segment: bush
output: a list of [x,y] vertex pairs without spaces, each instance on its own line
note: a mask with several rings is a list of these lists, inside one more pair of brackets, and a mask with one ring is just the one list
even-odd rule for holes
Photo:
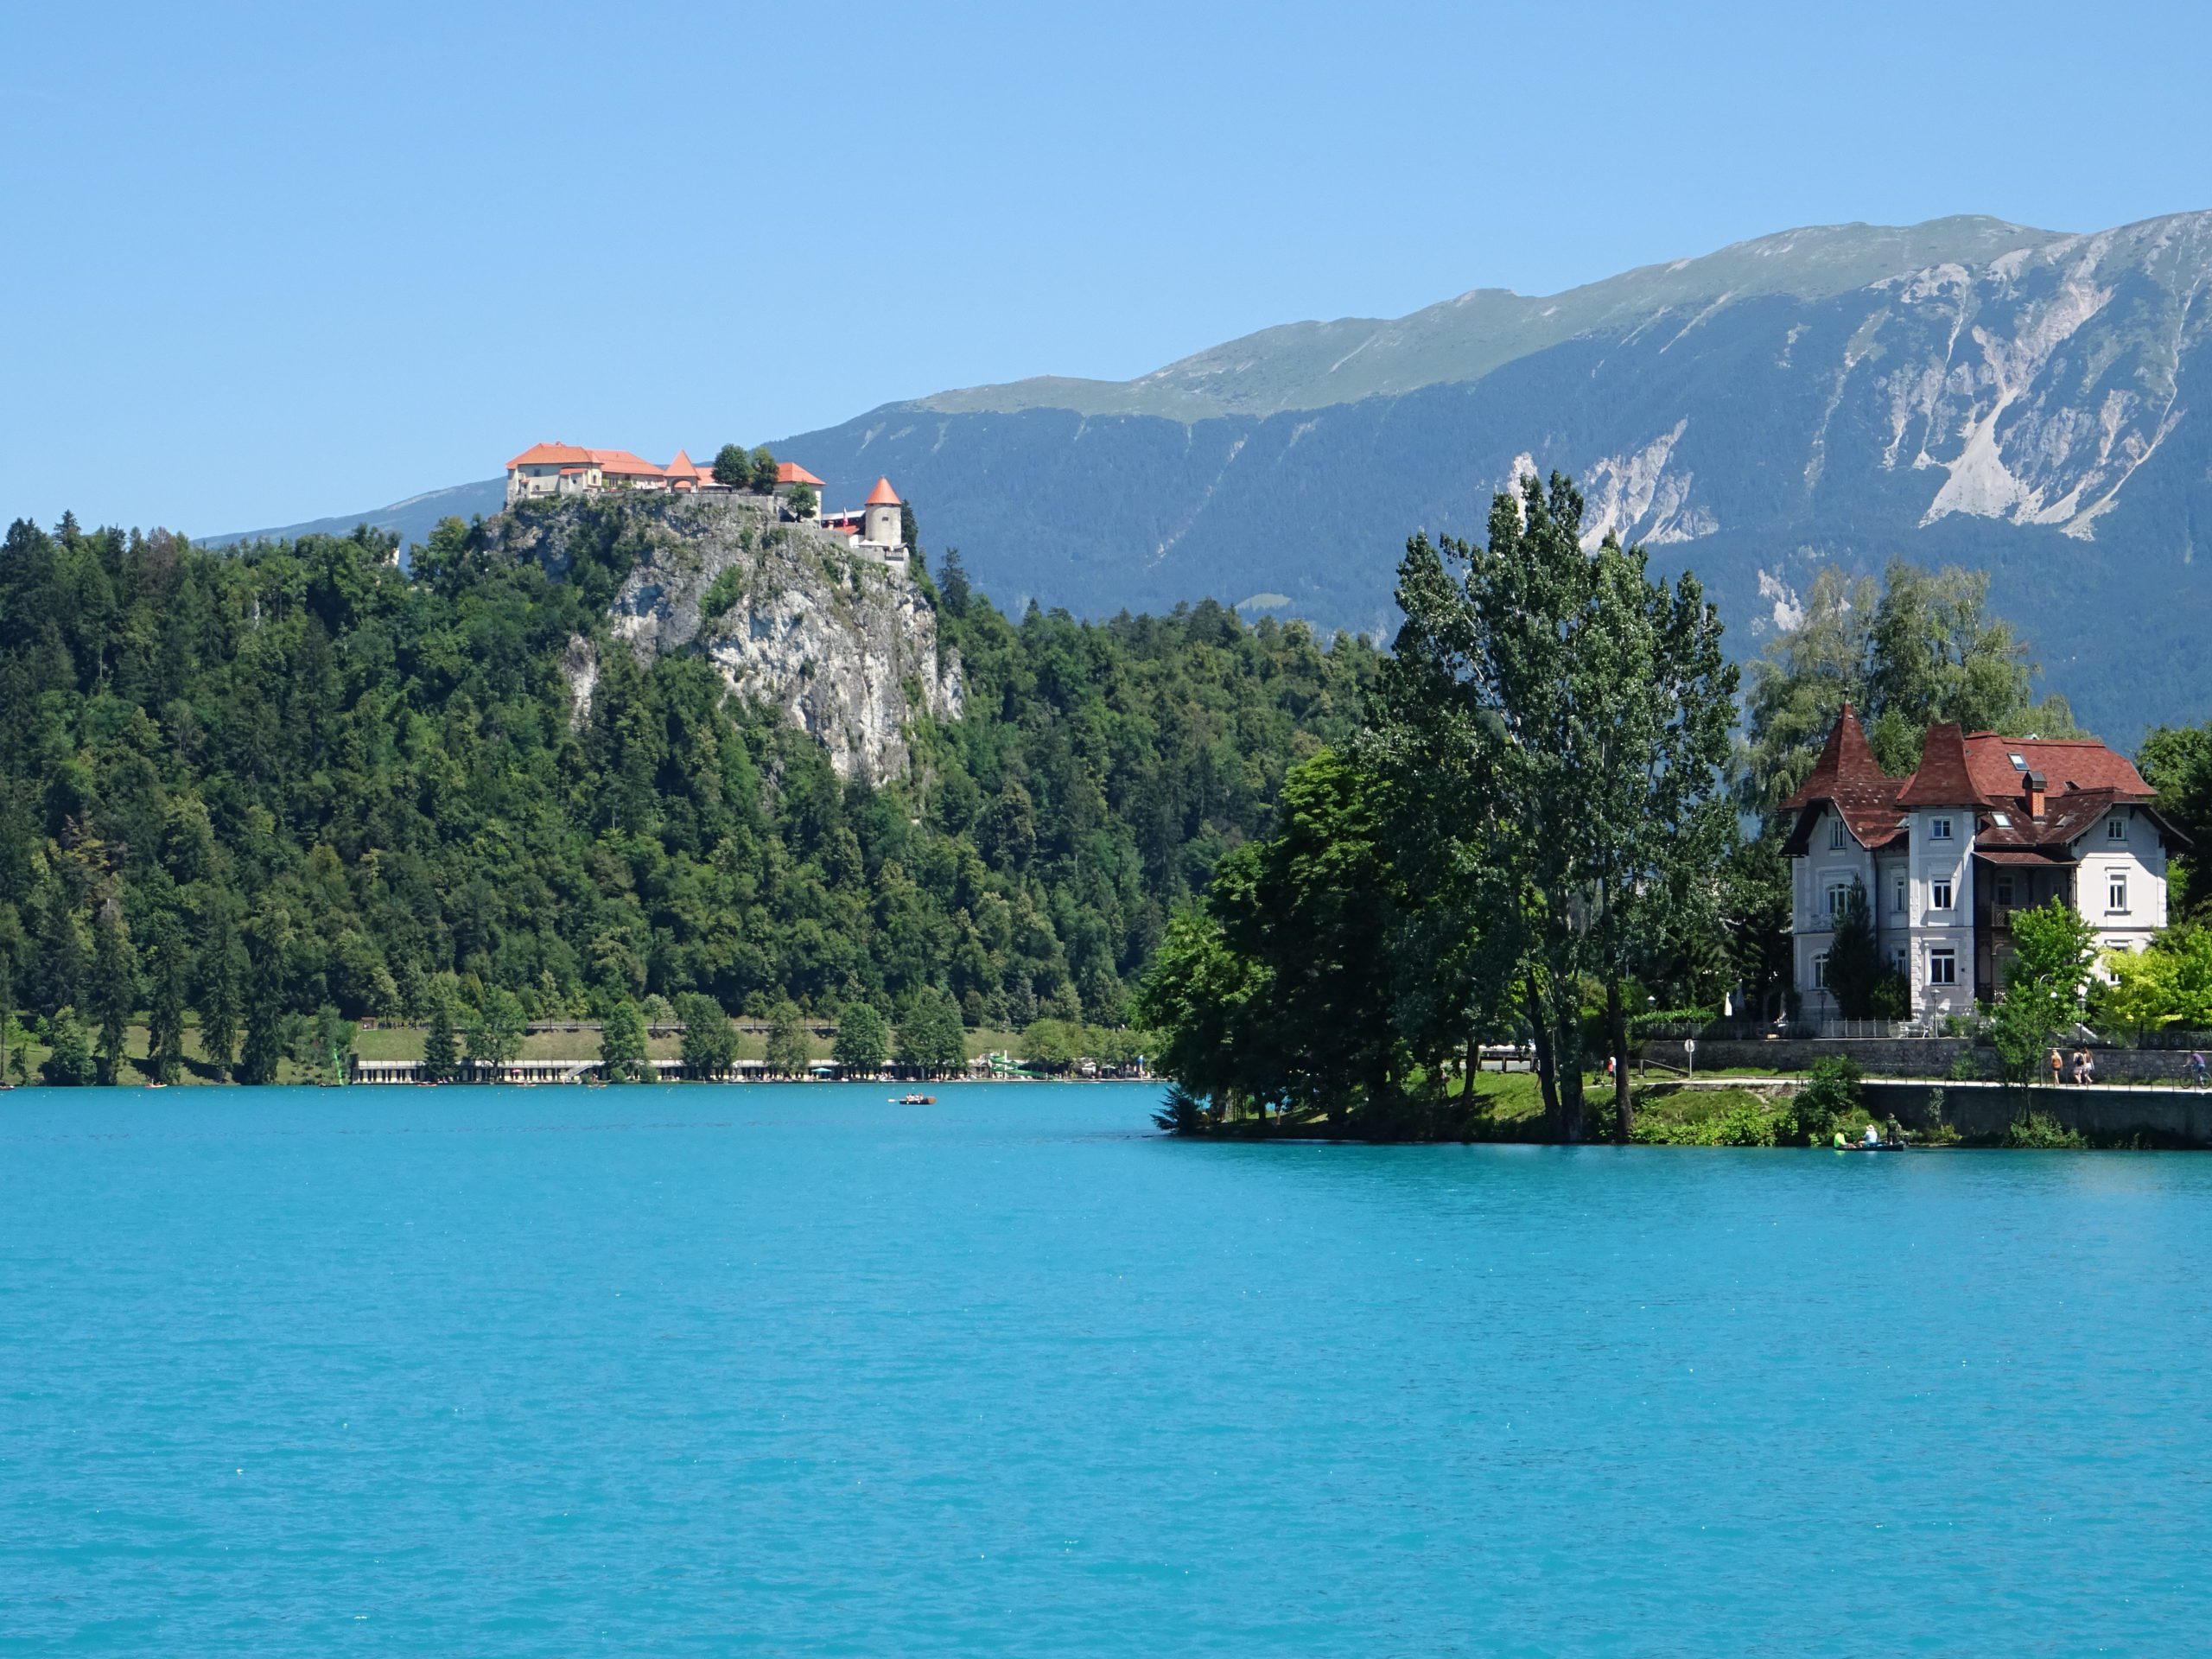
[[703,622],[716,621],[730,610],[746,593],[747,574],[741,567],[731,566],[718,573],[709,585],[701,601],[701,615]]
[[2003,1146],[2014,1149],[2082,1149],[2088,1144],[2079,1133],[2063,1127],[2054,1118],[2041,1113],[2031,1113],[2013,1122],[2008,1129]]
[[1171,1086],[1160,1109],[1154,1113],[1153,1119],[1157,1128],[1170,1134],[1188,1135],[1196,1133],[1204,1123],[1205,1106],[1200,1097],[1179,1084]]
[[1771,1147],[1789,1120],[1770,1111],[1758,1097],[1744,1091],[1719,1091],[1717,1097],[1694,1098],[1687,1093],[1663,1097],[1693,1113],[1706,1110],[1707,1116],[1666,1116],[1656,1099],[1637,1113],[1632,1138],[1640,1144],[1720,1147]]
[[1831,1138],[1840,1119],[1862,1117],[1866,1111],[1861,1084],[1864,1071],[1856,1063],[1843,1058],[1828,1058],[1815,1062],[1804,1087],[1801,1089],[1789,1107],[1789,1138],[1810,1144]]
[[59,1086],[84,1086],[92,1084],[97,1072],[89,1032],[76,1017],[73,1008],[65,1007],[54,1014],[49,1024],[48,1038],[51,1052],[41,1066],[41,1075],[47,1084]]

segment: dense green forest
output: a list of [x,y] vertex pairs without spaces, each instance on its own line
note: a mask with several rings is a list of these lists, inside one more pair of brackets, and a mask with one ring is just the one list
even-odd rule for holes
[[[913,777],[880,785],[842,781],[811,739],[728,695],[714,665],[694,653],[641,663],[607,638],[603,607],[625,572],[619,539],[557,579],[449,520],[403,572],[391,539],[370,531],[206,553],[168,534],[83,530],[67,518],[52,531],[16,521],[0,557],[0,1001],[38,1021],[72,1009],[112,1071],[126,1022],[149,1023],[156,1050],[189,1019],[211,1055],[235,1054],[242,1075],[273,1076],[275,1049],[305,1015],[420,1019],[517,1000],[531,1017],[584,1016],[645,997],[705,995],[734,1014],[766,1014],[787,1001],[826,1015],[861,1002],[902,1021],[919,1003],[957,1007],[967,1024],[1021,1027],[1039,1016],[1116,1026],[1172,914],[1232,849],[1267,830],[1287,771],[1355,732],[1379,656],[1356,636],[1322,645],[1303,626],[1249,625],[1213,602],[1093,625],[1034,609],[1015,622],[969,590],[954,555],[938,570],[940,644],[960,652],[969,687],[964,716],[916,732]],[[575,634],[601,642],[603,669],[586,721],[575,722],[561,656]]]

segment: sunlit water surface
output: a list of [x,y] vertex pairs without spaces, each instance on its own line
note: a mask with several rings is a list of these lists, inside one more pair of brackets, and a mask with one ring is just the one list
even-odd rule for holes
[[1919,1154],[1185,1145],[1152,1137],[1147,1087],[943,1086],[934,1108],[889,1106],[881,1088],[755,1085],[607,1090],[21,1091],[0,1096],[0,1650],[130,1654],[2177,1654],[2212,1642],[2212,1420],[2205,1272],[2212,1259],[2212,1158],[2152,1154]]

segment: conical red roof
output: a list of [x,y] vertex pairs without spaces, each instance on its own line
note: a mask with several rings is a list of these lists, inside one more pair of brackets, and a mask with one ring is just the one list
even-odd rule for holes
[[1962,728],[1955,722],[1931,723],[1925,735],[1920,764],[1897,798],[1899,806],[1963,806],[1991,804],[1981,788],[1974,779]]
[[880,477],[873,491],[867,499],[865,505],[869,506],[893,505],[903,505],[900,499],[889,483],[887,477]]
[[1831,731],[1815,766],[1802,785],[1781,804],[1786,809],[1798,808],[1816,800],[1834,798],[1839,787],[1878,782],[1885,778],[1851,702],[1846,702]]

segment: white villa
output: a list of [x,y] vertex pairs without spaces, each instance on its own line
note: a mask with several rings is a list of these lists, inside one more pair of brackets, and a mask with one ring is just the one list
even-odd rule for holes
[[2156,795],[2126,758],[2097,741],[2017,740],[1941,723],[1929,728],[1919,766],[1910,777],[1892,777],[1880,770],[1853,709],[1846,704],[1807,783],[1783,805],[1798,815],[1785,850],[1792,866],[1794,981],[1807,1015],[1835,1015],[1826,976],[1829,941],[1855,886],[1863,889],[1882,957],[1906,977],[1914,1018],[1964,1012],[1995,999],[2014,910],[2065,898],[2095,927],[2099,949],[2140,950],[2167,920],[2166,858],[2186,842],[2152,805]]
[[[588,448],[560,442],[540,442],[506,463],[506,505],[526,499],[591,495],[610,491],[642,491],[686,493],[728,493],[728,487],[715,480],[711,467],[698,467],[682,449],[664,468],[625,450]],[[816,505],[804,520],[846,537],[854,550],[903,571],[909,557],[903,531],[903,502],[886,477],[880,477],[862,507],[828,512],[820,505],[828,486],[807,468],[789,461],[779,463],[776,493],[787,510],[801,486],[814,491]]]

